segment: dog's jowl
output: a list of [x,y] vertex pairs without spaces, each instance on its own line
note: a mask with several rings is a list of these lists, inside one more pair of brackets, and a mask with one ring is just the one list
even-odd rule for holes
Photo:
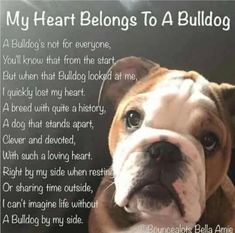
[[[108,70],[113,79],[104,81],[100,92],[100,101],[113,111],[113,120],[110,128],[108,141],[112,162],[108,175],[104,177],[97,192],[98,208],[92,209],[89,220],[89,233],[132,233],[157,232],[157,229],[166,227],[190,229],[197,227],[207,227],[214,229],[218,226],[234,229],[235,225],[235,189],[227,174],[231,156],[231,152],[235,144],[235,87],[231,85],[211,83],[198,73],[193,71],[188,72],[163,68],[151,61],[142,58],[128,57],[118,61]],[[117,74],[119,78],[115,79]]]

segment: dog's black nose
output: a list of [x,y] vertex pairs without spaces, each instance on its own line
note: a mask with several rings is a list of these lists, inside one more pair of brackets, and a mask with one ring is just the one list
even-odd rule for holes
[[157,161],[172,162],[176,162],[182,160],[182,155],[180,149],[175,145],[169,142],[163,141],[158,141],[160,142],[155,142],[152,144],[147,148],[147,152],[151,158],[157,160]]

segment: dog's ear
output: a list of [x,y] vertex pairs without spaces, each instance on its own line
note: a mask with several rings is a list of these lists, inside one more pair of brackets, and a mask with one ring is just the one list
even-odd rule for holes
[[235,147],[235,86],[228,84],[223,83],[223,84],[220,85],[221,94],[223,99],[223,103],[226,110],[228,114],[229,118],[228,120],[230,124],[231,130],[232,128],[231,132],[233,148]]
[[114,110],[117,106],[119,102],[122,98],[127,92],[135,83],[141,79],[146,76],[153,67],[157,69],[161,66],[151,61],[144,58],[138,57],[131,57],[127,57],[119,60],[115,62],[109,70],[106,77],[101,86],[99,95],[98,104],[105,105],[110,107]]

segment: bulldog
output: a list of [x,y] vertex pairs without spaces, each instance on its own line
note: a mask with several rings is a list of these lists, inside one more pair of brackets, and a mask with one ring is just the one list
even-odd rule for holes
[[89,233],[138,233],[157,232],[161,229],[175,229],[179,232],[191,231],[196,226],[205,226],[215,229],[222,227],[232,232],[235,227],[235,189],[227,174],[230,162],[232,148],[235,144],[235,86],[227,84],[218,84],[207,81],[202,75],[193,71],[188,72],[163,68],[151,61],[136,57],[128,57],[117,61],[110,69],[109,73],[112,78],[103,82],[100,94],[100,101],[113,110],[114,115],[109,133],[108,143],[112,161],[112,165],[103,179],[94,198],[98,201],[98,207],[91,211],[89,219]]

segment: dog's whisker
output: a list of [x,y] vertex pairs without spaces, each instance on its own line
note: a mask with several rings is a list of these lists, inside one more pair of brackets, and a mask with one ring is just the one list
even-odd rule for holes
[[114,198],[115,193],[113,193],[112,196],[111,200],[113,204],[114,208],[115,207],[119,206],[115,203]]
[[114,182],[113,182],[105,188],[104,191],[105,193],[113,184],[114,186]]

